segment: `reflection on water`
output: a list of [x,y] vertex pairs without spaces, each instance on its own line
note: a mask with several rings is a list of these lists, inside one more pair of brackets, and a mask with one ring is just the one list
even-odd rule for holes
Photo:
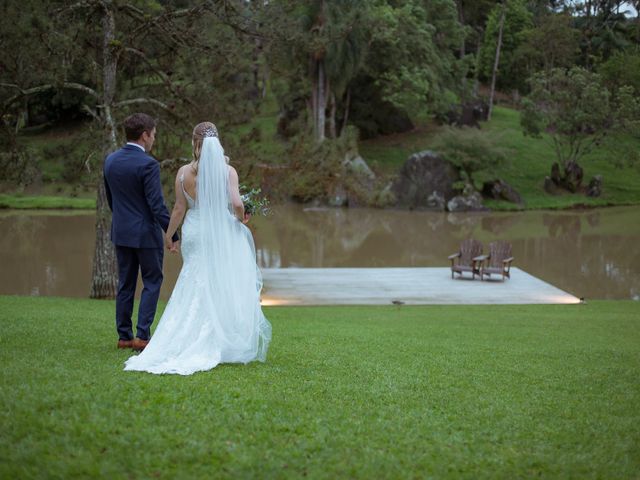
[[[584,211],[491,213],[448,213],[358,209],[315,209],[292,205],[277,207],[273,217],[252,219],[259,266],[273,268],[300,267],[323,267],[446,266],[448,257],[463,238],[474,237],[487,244],[496,238],[512,242],[516,266],[575,295],[590,298],[640,299],[640,207],[622,207]],[[3,271],[0,281],[0,294],[86,296],[89,292],[94,235],[94,215],[45,215],[41,213],[4,212],[0,217],[0,226],[4,234],[0,239],[0,262]],[[168,298],[181,264],[179,256],[166,255],[162,298]]]

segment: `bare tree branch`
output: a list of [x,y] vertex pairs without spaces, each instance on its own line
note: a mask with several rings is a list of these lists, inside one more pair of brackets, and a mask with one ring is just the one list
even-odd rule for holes
[[154,65],[148,57],[141,51],[137,49],[129,47],[125,47],[124,51],[135,55],[142,59],[163,82],[166,87],[172,93],[188,103],[192,106],[196,106],[196,103],[192,100],[180,94],[175,87],[173,83],[167,74],[163,71]]
[[[202,12],[207,9],[204,4],[187,9],[168,11],[150,19],[144,16],[140,17],[139,14],[137,19],[145,22],[131,32],[131,37],[138,37],[147,31],[156,28],[161,30],[176,44],[184,46],[188,46],[188,37],[183,38],[174,31],[168,29],[166,25],[171,23],[175,19],[194,15]],[[136,7],[127,6],[126,11],[138,13]]]
[[143,103],[147,104],[151,104],[159,107],[167,111],[171,114],[177,118],[181,118],[171,107],[160,101],[156,99],[140,97],[141,98],[136,98],[124,100],[113,104],[113,108],[119,108],[130,105]]
[[140,9],[129,4],[124,4],[119,7],[121,11],[133,18],[137,20],[144,20],[145,18],[145,13],[141,10]]
[[113,106],[114,108],[118,108],[129,105],[141,103],[148,103],[153,104],[161,108],[169,110],[170,108],[164,103],[156,99],[140,97],[141,98],[137,98],[129,99],[114,103]]
[[13,96],[4,102],[4,108],[8,107],[16,101],[25,96],[41,93],[49,90],[61,88],[67,89],[78,90],[88,94],[96,98],[100,98],[97,92],[91,88],[81,84],[72,82],[64,82],[60,84],[48,84],[24,90],[16,85],[10,84],[0,84],[0,86],[5,86],[19,89],[20,93]]
[[82,104],[81,109],[90,115],[94,120],[99,121],[99,117],[95,110],[91,109],[88,105],[84,104]]
[[[212,13],[218,18],[221,23],[230,27],[237,32],[241,33],[248,36],[259,37],[263,38],[265,36],[255,31],[253,31],[246,27],[240,26],[240,23],[248,23],[247,18],[240,13],[238,11],[234,4],[226,0],[206,1],[202,7],[203,9]],[[214,7],[220,3],[223,5],[216,10]],[[236,18],[232,20],[232,16]]]
[[14,88],[21,91],[22,93],[22,89],[17,85],[8,83],[0,82],[0,85],[1,87]]
[[141,50],[131,47],[125,47],[123,51],[130,53],[139,57],[152,69],[154,73],[160,77],[165,84],[171,84],[171,81],[168,75],[163,71],[155,66],[147,56]]
[[169,168],[175,165],[176,164],[185,164],[190,162],[192,160],[185,157],[179,157],[175,158],[165,159],[159,161],[160,167],[162,169]]
[[53,10],[53,15],[59,15],[81,9],[88,8],[96,8],[102,5],[103,3],[102,1],[90,0],[85,0],[74,3],[70,5],[66,5],[57,9]]

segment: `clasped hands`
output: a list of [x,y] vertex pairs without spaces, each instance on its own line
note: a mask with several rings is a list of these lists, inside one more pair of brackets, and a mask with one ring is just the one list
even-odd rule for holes
[[167,250],[172,253],[178,253],[180,248],[180,242],[179,240],[174,242],[172,238],[172,237],[165,235],[164,240],[165,246]]

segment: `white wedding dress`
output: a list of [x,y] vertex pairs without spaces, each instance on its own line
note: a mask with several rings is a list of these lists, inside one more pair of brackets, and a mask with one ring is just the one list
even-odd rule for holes
[[265,361],[271,334],[271,325],[262,313],[259,296],[262,285],[261,276],[256,263],[255,247],[251,233],[231,212],[228,186],[229,170],[224,158],[224,152],[217,137],[205,137],[199,162],[196,200],[191,199],[182,186],[189,206],[183,225],[181,246],[183,265],[170,299],[154,333],[144,351],[126,361],[124,370],[187,375],[212,368],[221,363],[246,363],[256,360]]

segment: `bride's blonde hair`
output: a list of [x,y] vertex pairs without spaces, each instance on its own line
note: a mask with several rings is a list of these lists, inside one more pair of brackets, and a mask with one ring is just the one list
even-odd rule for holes
[[216,126],[211,122],[201,122],[194,127],[192,136],[192,140],[193,152],[192,150],[193,161],[191,165],[197,175],[199,161],[204,138],[209,137],[218,137],[218,132]]

